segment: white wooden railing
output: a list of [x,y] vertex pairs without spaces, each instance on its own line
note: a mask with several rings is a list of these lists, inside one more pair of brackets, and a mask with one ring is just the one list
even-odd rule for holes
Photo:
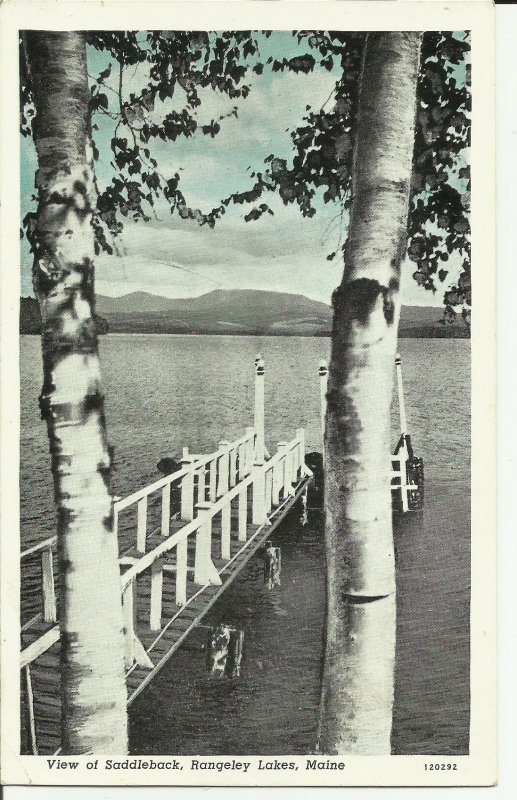
[[[294,487],[308,471],[305,462],[304,430],[298,430],[293,441],[279,443],[277,453],[268,461],[260,465],[253,465],[252,470],[224,494],[212,501],[202,500],[195,504],[195,516],[180,529],[141,557],[121,559],[121,566],[125,570],[121,576],[122,598],[126,644],[126,666],[129,670],[135,661],[145,666],[145,657],[141,652],[134,628],[134,608],[137,600],[138,578],[145,573],[150,574],[151,583],[149,613],[149,626],[151,631],[160,631],[162,627],[163,580],[169,575],[173,575],[175,603],[180,608],[187,604],[187,582],[190,576],[199,589],[190,600],[208,586],[222,584],[221,573],[238,554],[231,556],[231,541],[233,532],[238,542],[242,542],[241,552],[246,546],[248,531],[248,489],[252,489],[252,519],[258,530],[269,524],[268,514],[294,493]],[[219,571],[213,561],[213,542],[214,522],[218,522],[218,550],[216,558],[224,562]],[[235,530],[232,532],[232,504],[237,505],[234,517]],[[171,564],[164,563],[167,555],[176,555]],[[187,563],[190,552],[193,563]]]
[[188,448],[184,448],[181,469],[135,492],[123,499],[119,499],[114,502],[114,526],[117,533],[119,529],[120,515],[127,510],[137,510],[136,549],[138,553],[145,553],[149,526],[148,514],[149,506],[155,496],[161,494],[161,516],[160,531],[162,536],[167,537],[169,533],[171,514],[171,490],[177,488],[180,495],[179,519],[186,522],[193,519],[196,506],[208,500],[213,503],[237,483],[251,473],[253,463],[255,434],[253,427],[248,427],[244,436],[234,442],[221,441],[217,451],[206,455],[190,454]]
[[[126,666],[129,670],[135,662],[145,665],[149,659],[138,640],[134,626],[134,612],[138,589],[137,578],[147,572],[150,576],[149,627],[152,632],[162,630],[163,581],[173,576],[175,585],[175,602],[179,610],[188,603],[187,582],[190,578],[200,590],[212,584],[221,585],[220,573],[237,555],[231,556],[231,533],[246,548],[249,521],[248,492],[251,486],[252,497],[251,510],[255,532],[268,525],[271,513],[294,493],[294,486],[306,475],[312,474],[305,464],[305,439],[303,429],[298,429],[294,438],[288,442],[280,442],[274,456],[262,464],[254,464],[255,428],[248,428],[245,435],[234,443],[220,442],[218,450],[208,455],[190,454],[184,450],[181,469],[124,498],[114,501],[115,526],[119,524],[120,515],[128,509],[136,509],[137,525],[135,551],[131,548],[120,558],[122,603],[124,619]],[[46,621],[55,622],[56,618],[52,555],[57,537],[53,537],[21,553],[22,559],[40,552],[44,571],[42,608]],[[21,667],[26,667],[59,639],[59,626],[55,626],[21,652]],[[148,510],[152,496],[161,497],[161,525],[153,533],[161,533],[162,541],[147,551],[149,535]],[[186,523],[175,533],[170,534],[171,504],[171,487],[178,486],[180,499],[178,517]],[[225,562],[219,571],[213,563],[212,546],[214,522],[220,518],[217,558]],[[234,518],[235,530],[232,532],[232,507],[236,512]],[[172,556],[173,563],[166,563],[165,556]]]

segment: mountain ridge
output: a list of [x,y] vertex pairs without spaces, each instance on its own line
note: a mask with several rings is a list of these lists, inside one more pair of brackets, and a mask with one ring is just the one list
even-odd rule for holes
[[[252,289],[215,289],[207,293],[191,298],[170,298],[143,291],[129,293],[115,298],[98,294],[96,298],[96,314],[105,319],[111,333],[172,333],[201,334],[330,336],[332,322],[332,309],[330,305],[299,294]],[[400,336],[447,337],[468,337],[469,330],[461,318],[453,324],[441,324],[441,308],[426,306],[403,306],[399,330]],[[30,330],[24,329],[23,304],[34,299],[22,298],[21,332],[35,332],[33,318]]]

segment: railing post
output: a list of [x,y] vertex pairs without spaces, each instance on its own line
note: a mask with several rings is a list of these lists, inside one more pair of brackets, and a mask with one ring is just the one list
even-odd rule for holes
[[248,426],[246,429],[246,434],[248,438],[246,442],[245,455],[245,467],[244,476],[250,475],[254,463],[255,441],[255,430],[253,426]]
[[197,477],[198,481],[197,487],[198,487],[197,499],[197,503],[205,502],[206,498],[205,464],[203,464],[196,472]]
[[266,521],[265,502],[265,468],[263,464],[253,466],[252,501],[252,521],[254,525],[261,525]]
[[[287,463],[288,459],[287,442],[283,441],[278,443],[277,448],[278,452],[282,454],[282,456],[277,465],[280,472],[279,485],[279,489],[283,487],[284,499],[288,494],[289,490],[288,483],[288,468]],[[278,498],[279,500],[279,493]]]
[[216,501],[217,495],[217,459],[215,456],[209,463],[209,501],[213,503]]
[[184,448],[181,464],[183,468],[187,470],[186,474],[182,477],[181,486],[181,520],[186,521],[191,521],[194,515],[193,511],[194,505],[194,462],[188,452],[188,448]]
[[135,602],[135,587],[136,583],[133,578],[124,589],[122,597],[124,636],[125,663],[127,670],[133,665],[134,659],[134,624]]
[[150,604],[150,629],[153,631],[159,631],[161,628],[162,606],[163,574],[163,559],[160,558],[155,560],[151,566],[151,581]]
[[245,469],[246,465],[247,442],[242,442],[238,447],[238,480],[240,481],[244,478],[246,474]]
[[186,596],[187,572],[188,546],[188,541],[186,536],[184,539],[179,541],[176,547],[176,574],[175,597],[175,603],[180,606],[185,605],[187,597]]
[[231,489],[236,485],[237,481],[237,448],[233,446],[230,452],[229,467],[229,485]]
[[145,553],[146,549],[147,521],[147,495],[137,502],[137,535],[136,548],[139,553]]
[[238,497],[238,541],[245,542],[247,538],[247,525],[248,509],[247,498],[248,492],[247,485],[240,490]]
[[298,428],[296,431],[296,436],[298,440],[298,467],[296,475],[297,479],[302,477],[303,468],[305,463],[305,432],[304,428]]
[[264,361],[259,353],[255,360],[255,397],[254,420],[254,426],[256,437],[255,443],[254,464],[263,464],[265,453],[264,407],[264,387],[265,375]]
[[265,477],[265,509],[266,515],[269,515],[272,509],[273,478],[273,473],[274,467],[266,470]]
[[166,538],[169,534],[170,528],[170,506],[171,484],[166,484],[162,490],[161,520],[161,535]]
[[294,474],[293,463],[293,457],[296,457],[295,450],[296,450],[296,446],[291,449],[289,446],[286,446],[284,461],[284,496],[286,497],[292,494],[292,487]]
[[327,403],[326,399],[328,379],[328,367],[326,359],[322,359],[319,363],[319,373],[318,371],[320,382],[320,404],[321,428],[322,436],[324,436],[325,430],[326,407]]
[[231,503],[229,500],[223,507],[221,513],[221,559],[228,561],[231,557]]
[[54,580],[53,567],[53,556],[52,547],[49,547],[42,551],[41,556],[42,582],[43,603],[42,612],[43,621],[48,622],[56,622],[57,618],[56,601]]
[[30,668],[28,663],[23,669],[25,697],[27,708],[29,738],[31,754],[34,755],[38,755],[37,736],[36,731],[34,709],[34,700]]
[[228,493],[229,487],[229,461],[230,443],[224,439],[219,442],[219,449],[222,453],[218,460],[218,478],[217,497],[220,497]]
[[203,514],[198,516],[201,520],[199,527],[196,531],[194,570],[194,583],[203,586],[207,584],[221,585],[222,581],[212,561],[211,551],[212,529],[212,514],[207,512],[212,504],[208,503],[198,504],[197,510]]

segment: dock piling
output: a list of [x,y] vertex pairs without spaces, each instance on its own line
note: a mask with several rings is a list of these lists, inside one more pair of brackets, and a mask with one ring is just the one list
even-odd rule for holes
[[264,393],[265,371],[264,361],[259,353],[255,360],[255,396],[254,419],[254,427],[256,436],[255,445],[255,451],[254,464],[263,464],[265,453],[265,433],[264,410]]
[[188,448],[184,448],[181,463],[186,472],[181,481],[181,492],[180,511],[181,519],[185,521],[191,521],[194,515],[193,511],[194,505],[194,471],[195,467],[194,462],[188,452]]
[[246,433],[247,439],[245,444],[244,459],[244,477],[250,474],[254,463],[255,445],[255,430],[254,426],[248,426],[246,429]]
[[263,464],[257,464],[253,466],[252,510],[252,522],[256,525],[261,525],[266,521],[265,502],[265,472]]
[[402,365],[400,353],[397,353],[395,361],[396,368],[397,384],[399,408],[400,427],[401,435],[405,437],[407,433],[407,425],[402,377]]
[[281,551],[279,547],[275,547],[270,540],[266,544],[264,555],[264,583],[270,590],[276,586],[280,586],[281,568]]
[[226,677],[231,678],[239,677],[241,664],[244,635],[244,631],[226,623],[221,623],[214,628],[209,629],[207,652],[207,670],[213,677],[218,678]]
[[326,408],[327,400],[326,400],[328,380],[328,365],[326,359],[321,359],[319,363],[319,368],[318,372],[320,381],[320,413],[322,437],[324,437],[325,429]]

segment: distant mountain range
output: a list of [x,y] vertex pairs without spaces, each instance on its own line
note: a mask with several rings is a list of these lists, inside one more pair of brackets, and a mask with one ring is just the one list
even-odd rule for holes
[[[301,295],[259,290],[216,290],[198,297],[179,299],[168,298],[145,292],[137,292],[114,298],[97,294],[96,311],[99,316],[98,324],[112,332],[142,333],[229,334],[329,336],[331,331],[332,311],[330,306]],[[469,337],[469,330],[461,318],[451,324],[441,323],[442,312],[440,307],[405,306],[402,310],[399,332],[402,337]],[[39,331],[39,310],[33,298],[22,298],[20,329],[23,334]]]
[[[31,297],[22,297],[20,300],[20,321],[19,328],[21,334],[41,334],[41,317],[39,305],[36,299]],[[95,319],[97,326],[97,330],[99,334],[104,334],[108,332],[109,326],[106,320],[97,314],[95,314]]]

